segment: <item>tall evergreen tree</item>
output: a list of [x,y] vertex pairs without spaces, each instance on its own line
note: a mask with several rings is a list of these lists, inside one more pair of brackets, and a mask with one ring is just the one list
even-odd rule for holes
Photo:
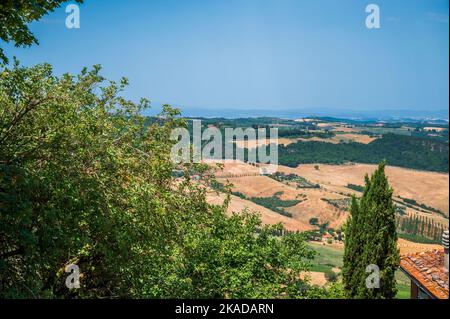
[[[397,239],[395,213],[395,208],[392,198],[393,189],[389,186],[384,170],[386,162],[382,162],[370,178],[366,174],[364,194],[360,200],[353,198],[350,211],[350,217],[347,223],[347,228],[344,259],[343,276],[344,288],[348,298],[394,298],[397,292],[394,274],[399,264],[399,251],[397,245]],[[376,265],[379,269],[379,288],[369,288],[366,281],[371,274],[365,270],[370,265]]]
[[347,221],[345,229],[345,247],[343,273],[343,281],[345,292],[350,296],[356,296],[358,284],[358,278],[362,276],[360,264],[360,256],[362,253],[362,232],[360,232],[362,222],[358,201],[353,195],[350,210],[350,215]]

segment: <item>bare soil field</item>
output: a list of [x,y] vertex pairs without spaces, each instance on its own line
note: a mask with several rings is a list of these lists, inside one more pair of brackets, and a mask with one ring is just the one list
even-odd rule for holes
[[342,134],[337,134],[330,139],[339,142],[355,142],[360,143],[367,144],[375,140],[376,139],[375,137],[371,137],[367,135],[363,134],[356,134],[346,133]]
[[371,137],[367,135],[363,134],[345,133],[341,134],[337,134],[334,136],[330,138],[324,138],[314,137],[307,139],[303,138],[299,138],[296,140],[306,142],[314,141],[330,143],[335,144],[353,142],[365,144],[367,144],[371,142],[376,139],[375,137]]
[[[390,185],[393,187],[395,196],[401,196],[405,198],[413,199],[420,203],[427,205],[440,210],[448,216],[449,210],[449,175],[444,173],[428,172],[389,166],[385,169]],[[331,165],[319,164],[304,164],[294,168],[279,166],[279,170],[287,173],[292,172],[308,179],[313,182],[329,186],[339,186],[340,189],[346,188],[347,184],[364,185],[364,176],[366,173],[370,175],[378,166],[367,164]],[[318,170],[313,167],[316,165],[320,165]]]
[[272,143],[282,145],[288,145],[297,141],[296,139],[282,138],[278,138],[278,140],[272,139],[251,140],[241,140],[235,141],[235,143],[238,147],[251,149],[252,148],[256,148],[263,145],[268,145]]
[[223,161],[223,160],[217,161],[220,163],[224,163],[223,169],[219,169],[213,166],[215,162],[212,160],[205,160],[202,162],[210,164],[210,166],[215,168],[215,172],[216,176],[231,176],[254,175],[260,175],[259,167],[245,163],[240,161],[234,160],[227,160]]
[[305,200],[294,206],[286,209],[286,211],[292,213],[295,218],[304,222],[305,223],[309,223],[310,218],[318,218],[319,223],[329,222],[329,227],[337,229],[344,223],[348,216],[346,211],[339,209],[323,200],[323,198],[330,199],[341,199],[346,197],[344,196],[328,192],[322,189],[303,189],[302,193],[306,195],[306,200]]
[[[435,249],[443,249],[443,246],[435,244],[426,244],[416,243],[400,238],[399,238],[397,242],[398,246],[400,250],[400,254],[403,255],[412,253],[417,252],[423,252]],[[339,243],[327,244],[322,243],[318,242],[309,242],[313,245],[317,245],[321,246],[324,245],[329,248],[335,249],[343,253],[344,249],[344,244]]]
[[280,197],[282,199],[292,199],[302,192],[300,192],[295,189],[266,176],[251,176],[249,177],[228,178],[229,182],[233,183],[232,191],[238,191],[244,194],[248,197],[269,197],[273,195],[278,192],[284,192]]
[[280,199],[285,200],[290,200],[297,199],[302,201],[293,207],[284,208],[285,210],[292,214],[294,219],[304,225],[310,225],[309,220],[314,217],[318,218],[321,223],[328,221],[330,227],[336,228],[340,227],[347,217],[347,212],[341,210],[321,199],[323,198],[332,199],[346,198],[344,196],[321,189],[298,189],[275,180],[266,176],[247,176],[243,177],[239,177],[223,179],[217,179],[225,184],[226,180],[233,184],[232,190],[242,193],[248,197],[270,197],[281,192]]
[[236,145],[241,148],[247,148],[249,149],[256,148],[262,145],[268,145],[272,143],[286,146],[290,144],[298,142],[298,141],[307,142],[317,141],[335,144],[353,142],[367,144],[371,142],[377,138],[366,135],[364,134],[354,134],[355,130],[353,128],[341,127],[337,127],[331,130],[340,133],[330,138],[310,137],[312,138],[278,138],[278,140],[273,139],[251,140],[243,140],[235,141]]
[[340,126],[339,123],[335,122],[320,122],[322,123],[317,123],[317,126],[320,127],[325,127],[334,126],[332,127]]
[[[309,223],[305,223],[301,221],[288,217],[279,214],[262,206],[256,204],[248,200],[242,199],[236,196],[231,195],[231,200],[228,209],[228,213],[239,212],[246,208],[251,211],[260,213],[262,222],[269,225],[273,224],[282,223],[285,229],[292,231],[303,231],[312,230],[313,228]],[[207,199],[210,204],[218,205],[222,205],[225,199],[225,194],[216,194],[215,192],[211,192],[207,194]]]
[[[362,195],[360,193],[348,188],[347,184],[364,185],[364,177],[366,173],[371,174],[375,169],[377,165],[360,164],[342,165],[307,164],[292,168],[279,165],[278,170],[287,174],[294,173],[307,179],[311,182],[319,184],[321,188],[298,188],[259,174],[259,167],[236,161],[226,161],[223,170],[217,172],[218,181],[224,184],[228,181],[233,184],[232,190],[244,194],[247,198],[254,197],[271,197],[278,193],[281,200],[301,200],[301,202],[291,207],[285,208],[286,211],[292,214],[292,218],[281,215],[250,201],[233,196],[230,210],[239,211],[246,207],[255,210],[259,210],[262,214],[263,222],[272,223],[282,222],[290,230],[300,230],[313,229],[309,222],[312,217],[318,218],[320,223],[329,221],[329,227],[339,228],[347,218],[349,213],[324,200],[336,200],[348,198],[348,194]],[[386,172],[394,191],[395,198],[399,201],[399,196],[415,200],[419,203],[438,209],[448,215],[448,204],[449,198],[448,183],[449,179],[448,174],[413,170],[395,167],[387,167]],[[443,224],[448,226],[448,219],[438,214],[423,213],[415,208],[406,207],[406,214],[417,214],[431,218]],[[319,165],[319,169],[314,169],[315,165]]]
[[344,250],[344,245],[345,244],[341,243],[334,242],[330,244],[321,242],[312,241],[308,242],[312,245],[321,246],[326,246],[327,248],[331,248],[342,251]]
[[310,272],[302,273],[300,277],[302,279],[309,279],[309,280],[312,285],[321,286],[319,287],[325,286],[328,282],[323,272],[309,271]]
[[400,250],[400,254],[403,255],[412,253],[417,252],[423,252],[435,249],[443,249],[443,246],[435,244],[426,244],[416,243],[400,238],[398,240],[398,246]]

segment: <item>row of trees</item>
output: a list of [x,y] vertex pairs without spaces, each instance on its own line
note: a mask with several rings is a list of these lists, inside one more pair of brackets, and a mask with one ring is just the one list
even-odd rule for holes
[[400,233],[410,235],[411,238],[417,237],[420,241],[420,237],[428,239],[436,243],[440,243],[442,234],[445,228],[442,224],[437,222],[433,219],[419,214],[409,215],[398,216],[397,220],[398,230]]

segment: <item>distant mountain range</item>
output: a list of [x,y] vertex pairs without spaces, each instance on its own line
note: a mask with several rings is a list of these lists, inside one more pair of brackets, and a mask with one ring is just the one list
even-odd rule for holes
[[[271,109],[226,109],[204,108],[180,107],[183,116],[190,117],[201,117],[210,118],[214,117],[235,118],[262,117],[272,117],[292,119],[308,117],[330,117],[347,119],[368,121],[401,121],[410,122],[427,120],[427,121],[439,123],[448,123],[449,115],[448,109],[444,110],[396,110],[392,109],[374,110],[350,110],[330,108],[319,108],[279,109],[275,108]],[[145,114],[148,115],[156,115],[159,109],[153,109]]]

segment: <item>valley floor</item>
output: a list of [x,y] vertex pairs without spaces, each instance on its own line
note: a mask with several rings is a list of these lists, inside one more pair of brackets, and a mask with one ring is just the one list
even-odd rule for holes
[[[320,188],[298,188],[293,183],[281,182],[267,176],[259,174],[259,167],[239,162],[227,162],[222,170],[215,172],[220,183],[231,183],[233,191],[243,195],[247,198],[232,196],[230,211],[239,211],[246,207],[261,212],[263,221],[270,224],[282,222],[288,230],[300,231],[311,230],[316,228],[310,224],[311,218],[316,218],[321,222],[328,222],[331,228],[338,229],[346,219],[348,214],[346,207],[338,204],[349,200],[351,195],[361,196],[361,193],[348,187],[349,185],[364,186],[364,174],[371,174],[375,169],[377,165],[359,164],[337,165],[311,164],[300,165],[296,169],[278,165],[278,171],[287,174],[295,173],[313,184],[317,184]],[[427,172],[388,166],[386,172],[390,183],[394,190],[394,199],[404,208],[406,215],[426,217],[437,223],[448,226],[449,200],[449,175],[444,173]],[[283,216],[249,200],[254,197],[265,198],[277,196],[282,200],[300,200],[297,204],[285,209],[292,217]],[[210,202],[216,204],[221,203],[221,197],[212,192],[209,196]],[[417,201],[418,205],[405,205],[404,199]],[[436,211],[421,208],[420,204],[430,207]],[[437,213],[438,209],[442,213]]]
[[[221,184],[232,183],[232,192],[228,212],[237,212],[246,208],[261,213],[262,223],[269,224],[282,223],[287,230],[294,231],[306,231],[318,228],[310,223],[312,218],[317,218],[319,222],[328,222],[329,227],[337,229],[342,225],[348,216],[346,208],[335,204],[349,199],[351,195],[361,196],[360,192],[347,186],[351,185],[364,186],[364,175],[373,173],[377,165],[358,164],[336,165],[312,164],[301,165],[295,168],[279,166],[278,170],[286,175],[295,174],[320,187],[312,188],[300,188],[294,183],[280,181],[265,175],[260,175],[258,166],[246,164],[241,162],[227,162],[222,170],[216,172],[217,179]],[[430,211],[416,205],[405,206],[405,214],[413,216],[425,216],[448,227],[449,201],[449,175],[444,173],[427,172],[388,166],[386,172],[390,184],[394,190],[394,199],[398,203],[403,203],[405,198],[436,209],[442,213]],[[328,284],[332,280],[339,278],[342,267],[342,259],[344,251],[344,245],[338,242],[328,243],[311,241],[308,244],[316,253],[311,272],[307,275],[313,284],[321,286]],[[292,216],[285,216],[268,208],[254,202],[254,198],[274,198],[281,201],[298,200],[297,204],[283,209]],[[434,249],[441,249],[441,245],[417,243],[399,238],[398,243],[401,254],[406,254]],[[409,281],[404,274],[399,271],[396,275],[399,291],[397,298],[409,298]],[[209,202],[213,204],[222,204],[226,196],[219,192],[211,191],[207,196]]]

